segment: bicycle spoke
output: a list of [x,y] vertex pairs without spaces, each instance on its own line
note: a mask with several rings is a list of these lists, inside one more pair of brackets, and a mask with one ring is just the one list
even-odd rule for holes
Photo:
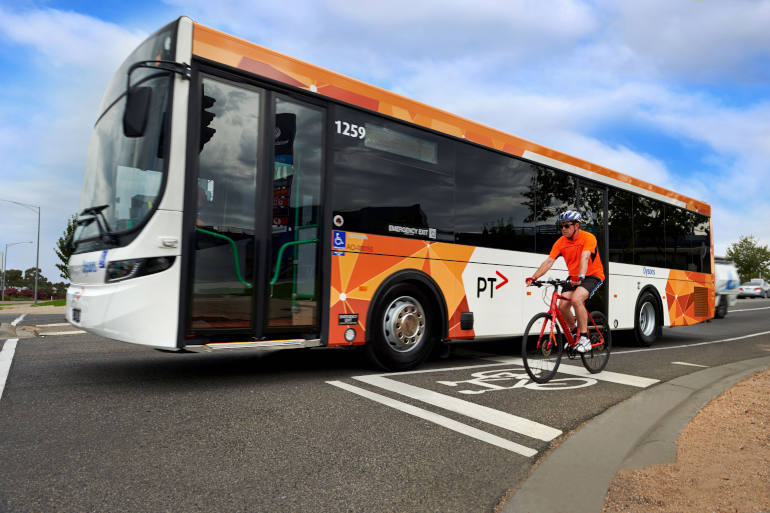
[[528,325],[522,340],[522,357],[525,368],[533,381],[544,384],[554,376],[558,367],[566,340],[557,323],[546,313],[535,315]]
[[601,371],[606,367],[609,357],[611,349],[611,333],[605,316],[600,312],[593,312],[589,315],[593,321],[589,320],[588,334],[592,344],[592,350],[581,354],[581,359],[585,368],[592,373],[597,373]]

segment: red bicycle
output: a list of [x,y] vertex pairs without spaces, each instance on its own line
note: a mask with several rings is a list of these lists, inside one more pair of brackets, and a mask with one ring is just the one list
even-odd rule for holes
[[576,349],[577,342],[569,330],[558,307],[558,301],[565,298],[558,292],[570,281],[562,280],[546,280],[544,281],[533,281],[532,285],[539,287],[546,286],[554,286],[548,311],[536,314],[529,322],[522,339],[522,357],[524,366],[531,379],[538,383],[546,383],[555,375],[560,364],[563,352],[566,346],[569,359],[576,359],[579,354],[583,364],[590,373],[600,373],[607,365],[611,348],[611,334],[606,317],[602,312],[596,311],[588,313],[588,336],[592,345],[591,350],[580,354]]

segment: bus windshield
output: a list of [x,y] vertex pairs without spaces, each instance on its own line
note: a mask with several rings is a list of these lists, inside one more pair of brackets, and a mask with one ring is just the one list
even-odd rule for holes
[[131,84],[151,89],[151,99],[145,132],[141,137],[126,137],[123,128],[123,116],[126,104],[126,71],[133,62],[152,59],[165,60],[171,57],[173,48],[171,30],[167,28],[148,39],[128,58],[115,75],[104,99],[103,108],[91,137],[78,212],[82,213],[84,209],[106,205],[101,211],[101,222],[83,222],[76,228],[74,239],[76,252],[94,251],[119,244],[119,238],[101,238],[103,230],[113,234],[130,231],[138,226],[152,213],[160,198],[165,166],[166,145],[169,139],[167,134],[172,78],[172,73],[163,70],[142,68],[132,73]]

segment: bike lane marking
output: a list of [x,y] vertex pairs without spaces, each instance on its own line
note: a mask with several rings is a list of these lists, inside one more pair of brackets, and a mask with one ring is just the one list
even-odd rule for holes
[[352,385],[339,381],[328,381],[327,383],[387,406],[434,423],[459,433],[527,457],[531,457],[537,454],[536,450],[500,437],[435,413]]
[[[550,441],[562,434],[561,430],[518,416],[461,399],[397,381],[393,379],[402,376],[480,369],[488,369],[480,381],[493,381],[498,378],[493,373],[501,373],[499,377],[512,378],[525,377],[522,359],[510,357],[496,358],[492,355],[485,354],[476,356],[496,363],[479,364],[371,375],[351,376],[355,380],[444,409],[523,435],[543,441]],[[526,448],[526,455],[520,451],[520,447],[509,448],[510,441],[415,406],[339,381],[329,381],[330,384],[375,401],[494,445],[508,449],[528,457],[532,449]],[[600,380],[643,388],[659,382],[659,380],[605,371],[593,375],[581,366],[561,365],[558,372],[581,377],[556,379],[545,385],[530,383],[528,377],[509,387],[486,384],[482,385],[491,390],[522,388],[537,390],[556,390],[589,386]],[[453,386],[475,380],[452,382],[439,380],[440,385]],[[506,365],[516,364],[521,369],[494,369]],[[584,382],[576,386],[566,384],[576,380]],[[474,394],[479,392],[457,391],[466,394]]]
[[[637,387],[640,388],[646,388],[652,385],[660,382],[660,380],[638,376],[607,371],[605,370],[595,374],[590,373],[585,367],[572,365],[561,363],[556,374],[560,373],[583,377],[589,377],[596,380]],[[484,359],[498,362],[501,364],[514,364],[523,366],[523,362],[521,358],[513,357],[493,357],[485,357]]]
[[562,434],[561,430],[498,410],[461,399],[393,380],[382,375],[366,375],[364,376],[354,376],[353,379],[414,399],[511,431],[543,441],[550,441]]

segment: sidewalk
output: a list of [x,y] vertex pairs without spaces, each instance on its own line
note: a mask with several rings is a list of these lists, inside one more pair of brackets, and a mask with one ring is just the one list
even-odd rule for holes
[[45,306],[36,306],[31,302],[10,302],[0,303],[0,314],[14,315],[31,314],[60,314],[64,316],[66,312],[66,306],[53,306],[49,305]]
[[[586,424],[570,436],[540,463],[508,502],[499,510],[506,513],[584,513],[597,513],[601,511],[609,485],[617,471],[636,469],[675,461],[677,454],[676,443],[680,433],[703,407],[720,394],[752,374],[770,368],[770,357],[763,357],[702,370],[652,387],[609,409]],[[654,505],[647,505],[645,511],[656,511]]]
[[[1,304],[0,315],[8,315],[17,318],[22,315],[61,315],[61,322],[65,322],[66,306],[34,306],[31,301],[21,303],[17,302]],[[14,338],[28,338],[37,336],[34,330],[22,326],[19,327],[11,325],[12,319],[7,322],[0,323],[0,340]]]

